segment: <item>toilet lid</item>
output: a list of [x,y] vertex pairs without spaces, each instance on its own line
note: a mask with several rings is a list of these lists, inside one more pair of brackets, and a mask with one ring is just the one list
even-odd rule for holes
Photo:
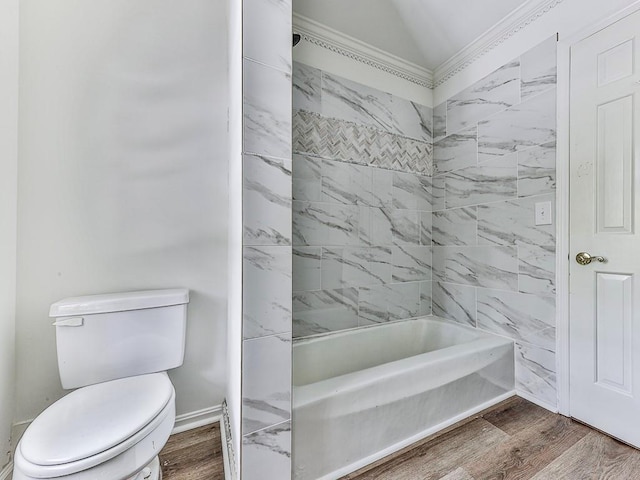
[[58,465],[72,462],[87,458],[105,451],[127,440],[148,425],[164,408],[172,397],[173,387],[167,375],[162,372],[148,375],[125,378],[81,388],[67,395],[52,405],[33,421],[22,438],[20,450],[26,460],[36,465]]

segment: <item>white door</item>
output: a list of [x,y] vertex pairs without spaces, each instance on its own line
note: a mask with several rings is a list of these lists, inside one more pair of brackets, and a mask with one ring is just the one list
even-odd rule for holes
[[[634,13],[575,45],[571,50],[570,171],[570,411],[572,416],[630,444],[640,447],[640,168],[639,160],[640,128],[640,13]],[[594,257],[590,263],[582,265],[575,258],[582,251]],[[583,264],[590,260],[583,256]]]

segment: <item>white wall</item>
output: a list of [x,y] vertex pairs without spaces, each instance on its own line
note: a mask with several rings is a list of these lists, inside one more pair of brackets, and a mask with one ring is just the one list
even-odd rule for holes
[[433,102],[436,106],[519,55],[540,43],[555,33],[559,33],[560,40],[570,37],[583,29],[604,19],[633,4],[639,3],[635,0],[564,0],[544,15],[508,39],[435,89]]
[[227,280],[227,37],[224,0],[22,0],[19,38],[21,42],[20,145],[18,200],[17,349],[17,421],[31,419],[62,395],[57,369],[54,330],[48,317],[49,304],[66,296],[165,287],[188,287],[191,291],[185,365],[171,373],[177,392],[177,414],[184,414],[220,404],[225,393]]
[[17,190],[18,100],[18,0],[4,0],[0,5],[0,106],[0,184],[0,470],[9,461],[10,437],[14,404],[14,373],[15,310],[16,266],[16,212]]

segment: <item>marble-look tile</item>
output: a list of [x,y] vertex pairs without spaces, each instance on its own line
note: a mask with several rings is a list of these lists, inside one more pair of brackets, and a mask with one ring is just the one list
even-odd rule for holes
[[364,206],[358,206],[359,212],[358,227],[358,231],[359,241],[360,245],[366,245],[368,246],[373,245],[371,236],[372,234],[372,224],[371,226],[372,219],[371,208]]
[[382,246],[389,246],[393,244],[393,221],[391,215],[392,210],[382,208],[370,208],[370,241],[371,245]]
[[464,285],[457,285],[449,283],[433,282],[432,289],[432,303],[433,315],[452,320],[467,325],[476,327],[476,288]]
[[291,331],[291,302],[292,268],[291,247],[281,246],[265,246],[263,247],[244,247],[243,252],[243,328],[244,339]]
[[392,187],[393,206],[398,209],[405,209],[431,211],[431,203],[432,189],[430,177],[422,176],[409,173],[393,172]]
[[423,246],[398,246],[392,248],[392,282],[431,281],[431,247]]
[[247,480],[284,479],[291,477],[291,422],[287,421],[243,437],[242,464],[242,479]]
[[281,158],[291,158],[291,75],[275,69],[248,60],[244,60],[243,88],[244,96],[243,114],[244,118],[243,132],[245,153],[251,153]]
[[420,212],[420,244],[424,246],[431,246],[432,242],[432,212]]
[[321,286],[321,259],[322,247],[295,247],[293,250],[292,279],[293,277],[292,287],[294,292],[297,291],[320,290]]
[[358,291],[355,287],[335,290],[324,290],[301,292],[293,292],[293,334],[295,338],[356,327],[358,326]]
[[291,72],[292,51],[291,46],[292,27],[291,23],[292,17],[292,0],[246,0],[243,4],[243,55],[258,62],[275,67],[286,72]]
[[446,281],[461,284],[515,291],[518,289],[518,260],[516,247],[510,246],[500,246],[498,247],[441,247],[444,251],[444,265]]
[[393,178],[394,172],[385,169],[377,168],[372,168],[372,190],[371,205],[376,207],[385,208],[391,208],[393,205]]
[[363,326],[395,320],[413,318],[420,314],[420,282],[412,282],[410,283],[388,284],[378,286],[359,288],[359,325]]
[[436,142],[447,136],[447,102],[445,101],[433,109],[433,141]]
[[518,341],[525,342],[549,349],[555,348],[555,298],[480,288],[477,291],[477,323],[479,328],[511,338]]
[[248,340],[243,341],[243,397],[242,428],[243,436],[291,418],[291,333]]
[[399,171],[412,172],[423,175],[431,175],[433,167],[432,156],[432,144],[386,132],[373,127],[333,118],[326,117],[300,110],[293,113],[292,139],[294,153],[304,153],[331,159],[338,159],[352,163]]
[[382,284],[390,282],[392,271],[391,264],[392,256],[391,249],[385,247],[369,248],[358,247],[352,248],[336,248],[322,248],[321,282],[323,290],[336,289],[350,287]]
[[516,343],[515,348],[515,358],[516,390],[524,392],[540,400],[553,407],[557,405],[556,375],[555,356],[554,349],[547,349],[520,343]]
[[557,36],[554,34],[553,36],[527,52],[521,56],[521,99],[524,101],[555,86],[557,81]]
[[244,155],[243,160],[244,164],[243,173],[244,177],[243,194],[243,211],[244,245],[291,245],[291,161],[262,156]]
[[330,245],[355,246],[359,244],[359,221],[360,211],[358,206],[309,202],[293,201],[293,241],[296,246],[306,245],[310,246],[317,245]]
[[446,177],[444,174],[443,176],[433,177],[431,179],[432,190],[431,193],[431,201],[432,211],[437,211],[445,209],[445,193]]
[[387,297],[387,308],[390,321],[413,318],[419,316],[420,308],[420,283],[415,282],[410,283],[390,284],[390,296]]
[[404,136],[428,142],[432,142],[432,118],[433,114],[431,108],[396,96],[392,96],[391,111],[395,125],[394,132]]
[[554,192],[556,187],[556,148],[555,141],[547,144],[522,151],[518,153],[518,196],[528,196]]
[[477,154],[478,150],[477,135],[477,129],[475,126],[471,128],[448,136],[434,143],[433,152],[435,174],[440,174],[460,169],[461,168],[477,165]]
[[446,208],[453,208],[497,201],[517,197],[517,155],[513,154],[488,161],[476,167],[469,167],[457,170],[446,175]]
[[420,212],[413,210],[405,210],[395,209],[390,212],[389,218],[391,222],[391,230],[393,238],[393,243],[396,245],[420,245]]
[[432,227],[433,237],[433,244],[441,246],[468,245],[476,245],[477,225],[477,207],[473,206],[435,212],[433,214],[433,223]]
[[292,99],[292,106],[294,110],[303,110],[315,113],[321,113],[321,70],[303,64],[298,62],[293,62]]
[[324,160],[322,166],[322,201],[332,203],[341,203],[351,205],[370,205],[372,202],[372,182],[373,168],[359,165],[336,161]]
[[479,160],[483,160],[555,141],[556,137],[556,89],[554,88],[546,92],[492,116],[478,124],[478,150]]
[[445,265],[449,247],[442,247],[434,245],[432,248],[432,279],[434,282],[437,281],[443,282],[446,280],[445,269]]
[[503,66],[451,98],[447,102],[447,132],[455,132],[474,125],[479,121],[493,114],[518,103],[520,99],[520,65],[518,59]]
[[394,116],[392,110],[392,95],[352,81],[323,71],[322,76],[322,116],[330,117],[373,127],[389,132],[395,132],[394,125]]
[[521,245],[518,247],[519,269],[519,292],[526,293],[544,295],[555,295],[556,291],[555,280],[555,272],[556,250],[555,245],[546,246],[528,245]]
[[551,225],[535,225],[535,204],[539,202],[552,202],[552,218],[554,218],[555,195],[542,195],[534,197],[528,197],[478,206],[478,243],[485,245],[520,245],[524,244],[537,245],[555,245],[555,222]]
[[419,314],[422,316],[427,316],[432,314],[432,288],[433,282],[420,282],[420,309]]
[[321,202],[322,198],[322,164],[323,160],[317,157],[295,154],[293,156],[293,169],[292,188],[293,200]]

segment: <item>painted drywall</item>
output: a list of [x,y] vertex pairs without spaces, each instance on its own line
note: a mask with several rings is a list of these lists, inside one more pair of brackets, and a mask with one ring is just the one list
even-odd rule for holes
[[9,460],[11,427],[13,418],[14,398],[14,363],[16,263],[17,161],[18,133],[18,0],[7,0],[0,3],[0,106],[0,182],[0,471]]
[[185,286],[191,290],[185,364],[170,373],[177,392],[177,415],[220,405],[225,395],[227,282],[227,115],[228,89],[225,4],[223,0],[93,0],[25,0],[21,2],[20,32],[20,112],[18,206],[17,338],[17,421],[29,420],[63,395],[57,370],[54,329],[47,313],[53,301],[72,295]]
[[612,0],[605,2],[598,0],[566,0],[556,3],[555,7],[495,47],[491,49],[477,60],[442,84],[435,88],[433,96],[434,105],[439,105],[448,98],[468,87],[509,61],[537,45],[553,34],[558,33],[561,40],[570,37],[581,30],[610,16],[631,5],[640,3],[636,0]]

